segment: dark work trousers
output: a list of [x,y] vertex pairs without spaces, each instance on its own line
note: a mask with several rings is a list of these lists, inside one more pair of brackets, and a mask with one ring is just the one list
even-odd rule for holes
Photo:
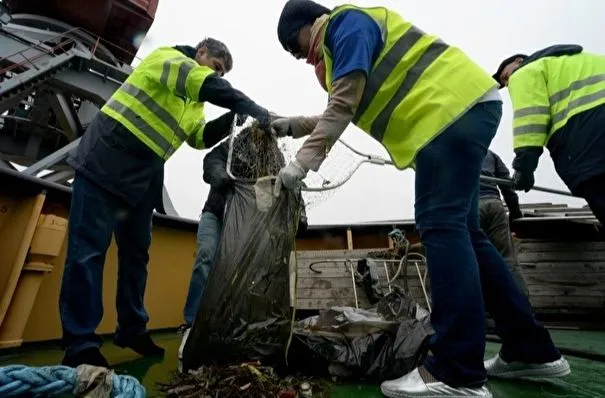
[[486,384],[487,376],[483,363],[485,347],[485,308],[494,316],[497,332],[503,341],[500,355],[507,360],[539,363],[559,359],[560,354],[554,345],[547,330],[535,320],[528,300],[518,288],[503,258],[481,229],[479,223],[479,185],[481,165],[499,124],[503,103],[494,101],[476,104],[468,112],[422,149],[416,157],[415,204],[415,220],[425,247],[431,287],[432,307],[431,321],[436,333],[431,340],[430,348],[432,355],[427,357],[424,366],[439,380],[453,386],[480,386]]
[[[132,208],[125,205],[123,201],[89,180],[80,173],[76,173],[72,186],[73,188],[68,229],[68,248],[59,302],[64,342],[67,356],[87,348],[101,345],[101,339],[94,333],[103,318],[103,271],[106,254],[114,231],[118,249],[118,268],[116,304],[118,325],[115,339],[125,339],[145,333],[148,315],[144,307],[144,296],[147,277],[148,250],[151,242],[151,226],[155,195],[145,195],[140,204]],[[115,283],[112,277],[110,284]]]
[[577,190],[577,194],[586,200],[591,210],[600,223],[602,229],[605,229],[605,174],[601,174],[581,183]]
[[509,225],[508,215],[502,201],[498,198],[481,198],[479,204],[479,209],[480,213],[479,217],[481,229],[485,232],[491,242],[503,257],[519,289],[527,296],[529,296],[529,292],[521,272],[516,249],[512,237]]

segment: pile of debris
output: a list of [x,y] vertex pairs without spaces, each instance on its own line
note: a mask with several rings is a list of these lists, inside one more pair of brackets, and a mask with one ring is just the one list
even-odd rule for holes
[[328,397],[329,383],[320,380],[292,377],[280,378],[271,367],[261,366],[259,362],[254,362],[231,366],[203,366],[196,371],[185,374],[177,373],[169,383],[159,384],[159,390],[168,397],[191,398],[226,398],[246,396],[248,398],[263,398]]

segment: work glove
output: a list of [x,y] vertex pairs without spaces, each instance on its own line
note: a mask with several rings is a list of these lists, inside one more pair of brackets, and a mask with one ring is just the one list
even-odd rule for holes
[[226,188],[232,185],[233,180],[225,173],[225,174],[220,176],[219,179],[219,187],[224,188]]
[[211,186],[220,189],[226,188],[231,186],[233,182],[233,181],[229,176],[225,169],[223,172],[217,173],[213,175],[212,183]]
[[520,171],[515,171],[512,178],[513,182],[513,186],[515,190],[522,190],[528,193],[535,184],[533,172],[531,173]]
[[285,167],[280,170],[278,174],[274,189],[274,196],[279,197],[282,187],[284,187],[293,191],[298,188],[302,185],[302,180],[306,177],[308,170],[303,166],[296,160],[294,160]]
[[516,220],[523,217],[521,210],[518,208],[514,209],[510,209],[509,214],[509,224],[511,224]]
[[256,118],[258,122],[258,127],[267,133],[270,133],[271,117],[271,115],[268,110],[264,109],[264,111],[259,114]]
[[271,130],[274,135],[278,137],[292,136],[291,124],[289,118],[281,118],[274,120],[271,124]]

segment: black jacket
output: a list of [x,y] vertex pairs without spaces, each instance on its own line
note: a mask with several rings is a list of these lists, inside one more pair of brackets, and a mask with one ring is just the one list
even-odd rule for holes
[[226,169],[228,156],[229,140],[225,140],[224,142],[214,148],[204,157],[203,166],[203,180],[210,185],[210,191],[202,211],[203,212],[207,211],[213,213],[219,220],[223,220],[224,211],[227,197],[232,191],[232,185]]
[[[228,109],[240,115],[248,115],[255,118],[261,118],[268,115],[268,111],[254,102],[250,98],[240,91],[232,87],[226,79],[219,77],[215,72],[205,78],[199,93],[198,102],[208,102],[223,108]],[[174,48],[191,58],[195,59],[196,51],[192,46],[175,46]],[[212,145],[205,145],[208,147],[214,146]]]
[[[500,190],[511,215],[520,215],[519,199],[517,194],[511,186],[505,185],[499,185],[493,182],[485,182],[481,181],[480,186],[480,199],[494,198],[501,199]],[[481,174],[482,175],[490,177],[510,180],[510,172],[499,156],[490,150],[489,149],[482,163]]]

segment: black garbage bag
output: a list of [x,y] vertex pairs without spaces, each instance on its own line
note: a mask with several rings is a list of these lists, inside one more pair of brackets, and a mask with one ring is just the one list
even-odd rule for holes
[[[393,293],[388,294],[374,307],[368,310],[346,307],[336,307],[323,311],[319,315],[297,322],[294,332],[292,346],[289,355],[291,365],[316,375],[337,376],[346,379],[363,379],[373,382],[378,382],[399,377],[420,365],[426,357],[429,341],[434,332],[430,324],[428,312],[417,305],[400,291],[396,289]],[[400,302],[395,308],[392,302]]]
[[289,279],[289,259],[294,243],[301,205],[301,195],[283,189],[278,199],[272,196],[273,181],[269,179],[261,180],[255,184],[235,184],[233,194],[228,198],[223,223],[222,235],[213,269],[209,275],[199,310],[183,351],[183,371],[198,369],[203,365],[233,363],[240,361],[259,360],[265,362],[274,362],[285,358],[285,347],[290,334],[291,318]]

